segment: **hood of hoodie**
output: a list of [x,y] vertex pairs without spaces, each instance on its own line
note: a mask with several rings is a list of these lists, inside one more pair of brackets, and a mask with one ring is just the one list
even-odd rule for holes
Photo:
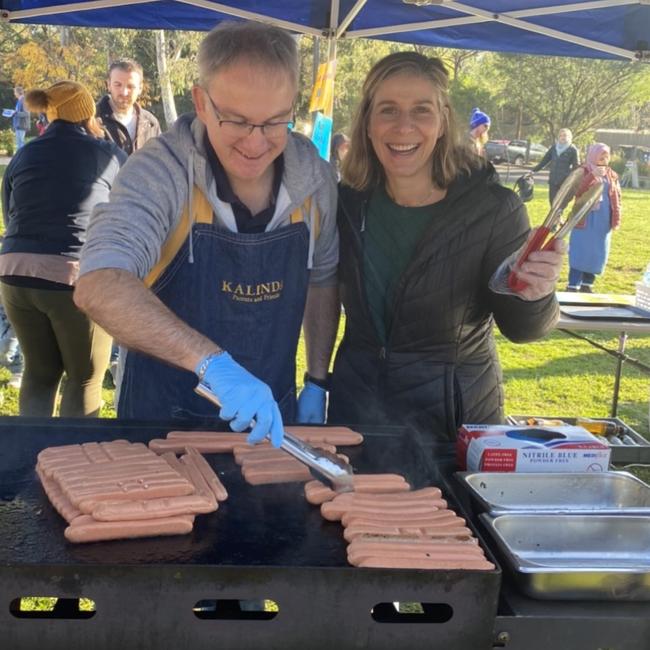
[[[193,112],[180,116],[170,129],[160,136],[161,143],[167,148],[170,155],[177,159],[178,164],[187,169],[188,182],[196,184],[214,206],[217,201],[216,186],[207,157],[204,144],[206,128]],[[326,181],[326,176],[323,172],[326,162],[314,154],[314,146],[309,139],[299,133],[290,132],[284,152],[284,171],[282,180],[281,195],[283,187],[289,199],[286,210],[290,210],[300,205]]]

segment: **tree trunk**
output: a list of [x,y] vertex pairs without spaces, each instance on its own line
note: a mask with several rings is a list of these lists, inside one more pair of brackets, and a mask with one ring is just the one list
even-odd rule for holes
[[167,59],[164,30],[156,30],[155,35],[157,68],[161,93],[165,121],[168,128],[177,120],[177,114],[173,92],[167,64]]

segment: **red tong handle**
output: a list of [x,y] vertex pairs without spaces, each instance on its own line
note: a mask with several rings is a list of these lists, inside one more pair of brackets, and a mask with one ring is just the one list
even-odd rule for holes
[[513,269],[510,273],[508,279],[508,287],[515,292],[520,292],[527,288],[528,284],[518,278],[516,271],[527,259],[532,252],[545,249],[544,242],[551,231],[548,227],[540,226],[535,233],[518,259]]

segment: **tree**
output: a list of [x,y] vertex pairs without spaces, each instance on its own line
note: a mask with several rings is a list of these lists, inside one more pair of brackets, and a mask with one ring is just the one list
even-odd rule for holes
[[516,55],[494,55],[493,77],[494,90],[504,98],[504,104],[516,111],[520,108],[524,115],[532,118],[551,143],[561,127],[568,127],[573,131],[574,137],[579,138],[627,113],[629,107],[635,102],[650,100],[650,69],[639,63],[622,62],[556,57],[539,57]]
[[155,34],[156,44],[156,56],[158,72],[158,78],[161,91],[162,101],[166,124],[172,124],[177,118],[177,114],[168,67],[165,39],[165,32],[162,30],[156,30]]

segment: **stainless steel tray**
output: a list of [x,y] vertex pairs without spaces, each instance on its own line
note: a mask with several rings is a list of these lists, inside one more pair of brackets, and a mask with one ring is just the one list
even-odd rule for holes
[[457,477],[478,503],[480,509],[495,515],[520,512],[556,514],[561,513],[601,515],[650,515],[650,486],[629,473],[612,471],[599,473],[470,473],[466,472],[456,473]]
[[650,600],[650,519],[646,517],[508,514],[494,518],[485,512],[480,518],[497,545],[504,564],[513,574],[521,589],[531,597],[542,599],[581,600],[619,600],[623,601]]

